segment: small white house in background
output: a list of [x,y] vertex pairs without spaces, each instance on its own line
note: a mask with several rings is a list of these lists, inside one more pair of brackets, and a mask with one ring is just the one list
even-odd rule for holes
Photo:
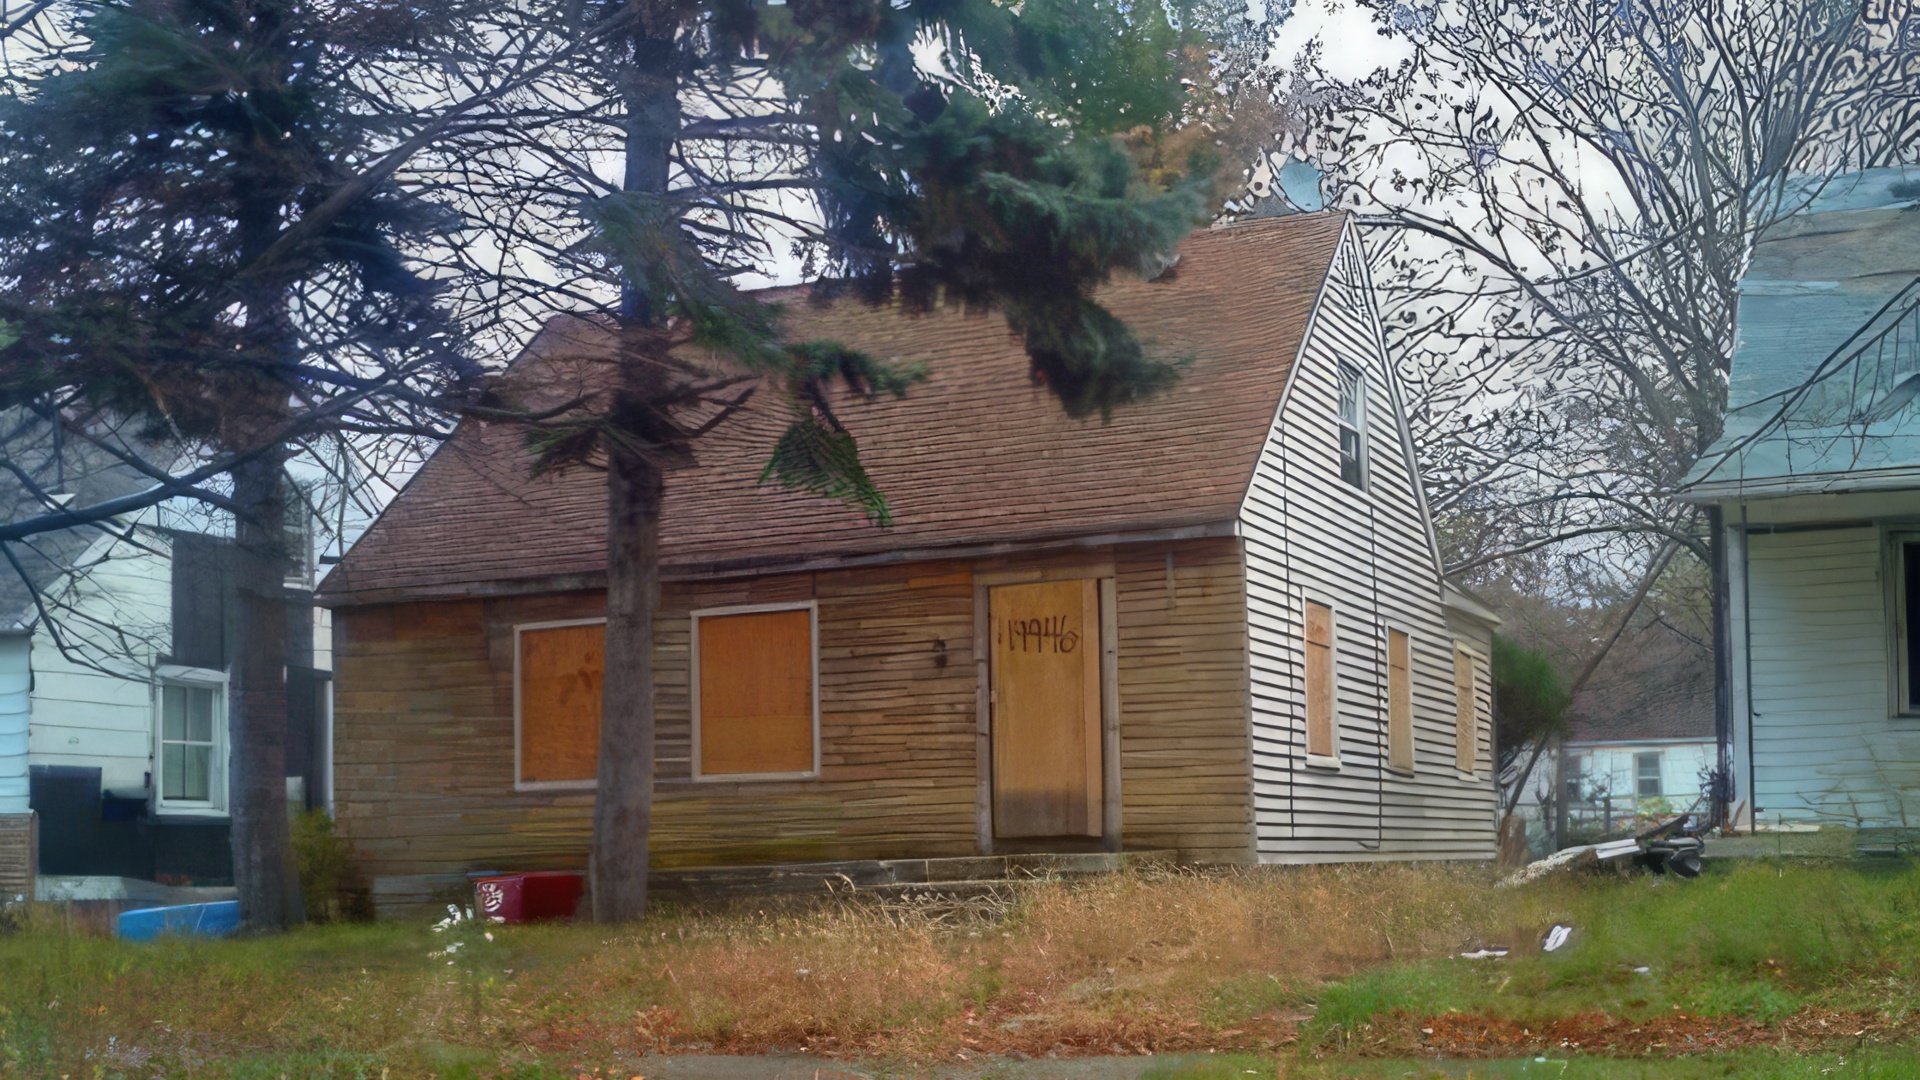
[[1920,169],[1882,169],[1831,181],[1811,207],[1762,239],[1742,283],[1725,434],[1703,457],[1681,498],[1714,507],[1726,557],[1730,741],[1735,822],[1759,824],[1796,820],[1872,825],[1920,824]]
[[[39,838],[33,867],[40,875],[129,878],[219,884],[231,878],[228,827],[227,667],[233,607],[228,530],[217,518],[161,505],[108,532],[89,528],[49,534],[15,547],[26,576],[0,568],[0,865],[5,864],[7,814],[30,815]],[[8,461],[32,471],[40,487],[86,503],[138,491],[150,481],[101,452],[70,440],[56,447],[5,413]],[[289,791],[297,799],[322,787],[324,672],[310,659],[289,667]],[[305,518],[289,544],[298,553],[289,568],[290,643],[297,658],[318,654],[313,589],[310,529]],[[37,498],[14,482],[0,485],[0,509],[11,515],[37,511]]]

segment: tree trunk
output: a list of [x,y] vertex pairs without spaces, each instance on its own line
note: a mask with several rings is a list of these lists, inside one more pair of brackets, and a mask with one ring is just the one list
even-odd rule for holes
[[240,510],[235,523],[235,575],[237,604],[229,686],[229,803],[234,879],[244,924],[258,930],[282,929],[301,921],[300,898],[290,841],[286,789],[288,622],[285,580],[286,547],[284,521],[286,503],[281,454],[267,454],[249,461],[234,471],[234,498]]
[[[657,408],[667,369],[664,354],[670,347],[664,300],[642,289],[628,271],[620,297],[621,351],[607,447],[608,471],[606,669],[604,675],[590,878],[593,917],[597,923],[639,920],[646,913],[650,821],[655,767],[654,622],[659,603],[659,534],[664,480],[660,463],[672,440],[672,425]],[[681,114],[674,63],[677,22],[685,13],[672,5],[634,1],[635,30],[626,41],[621,94],[626,116],[624,190],[662,196],[668,189],[670,160]]]
[[623,440],[610,449],[608,469],[608,542],[606,654],[591,865],[592,911],[596,922],[619,922],[639,919],[646,911],[650,818],[655,765],[654,622],[660,597],[658,547],[663,475],[655,463]]

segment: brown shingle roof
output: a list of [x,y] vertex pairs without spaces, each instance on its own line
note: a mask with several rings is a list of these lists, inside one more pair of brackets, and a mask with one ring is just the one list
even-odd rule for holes
[[[1193,365],[1171,389],[1147,402],[1117,410],[1109,421],[1068,419],[1048,392],[1029,383],[1025,352],[999,315],[942,311],[914,318],[849,301],[792,310],[793,336],[829,338],[880,356],[925,362],[930,376],[902,398],[837,406],[896,519],[892,529],[876,529],[855,507],[758,483],[782,417],[771,401],[739,416],[697,442],[698,464],[668,474],[663,523],[663,568],[669,575],[907,550],[1056,539],[1222,523],[1235,517],[1345,222],[1335,213],[1257,221],[1201,231],[1187,238],[1174,271],[1153,283],[1130,278],[1103,289],[1101,300],[1160,352],[1193,357]],[[460,593],[479,587],[597,574],[605,569],[604,474],[582,468],[530,480],[520,431],[510,425],[468,421],[433,457],[324,581],[322,599],[338,604]],[[515,368],[555,351],[605,352],[607,335],[582,319],[552,322]]]

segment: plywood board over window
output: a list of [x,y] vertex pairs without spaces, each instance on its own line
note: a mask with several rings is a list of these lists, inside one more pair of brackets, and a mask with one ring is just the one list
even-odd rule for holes
[[528,788],[591,786],[596,778],[604,659],[604,625],[603,621],[524,625],[516,628],[517,787]]
[[1387,636],[1388,682],[1388,734],[1389,768],[1410,774],[1415,768],[1415,749],[1412,716],[1411,671],[1411,636],[1403,630],[1389,629]]
[[1305,605],[1305,623],[1304,642],[1305,659],[1306,753],[1310,759],[1318,759],[1317,763],[1331,764],[1337,760],[1338,750],[1335,721],[1334,650],[1333,612],[1330,607],[1308,600]]
[[1471,652],[1456,644],[1454,651],[1454,673],[1456,716],[1456,766],[1461,773],[1475,773],[1478,763],[1478,722],[1475,659]]
[[807,777],[818,773],[818,738],[815,646],[815,610],[808,605],[769,608],[727,609],[695,613],[693,627],[695,657],[694,746],[696,779],[765,779]]

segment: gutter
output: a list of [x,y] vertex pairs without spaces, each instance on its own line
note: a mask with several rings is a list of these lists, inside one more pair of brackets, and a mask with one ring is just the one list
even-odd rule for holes
[[[977,559],[1008,555],[1239,536],[1238,520],[1223,521],[1142,531],[1104,533],[1039,540],[910,548],[840,556],[796,557],[752,557],[703,563],[680,563],[662,566],[659,580],[669,583],[856,568],[957,559]],[[394,603],[501,597],[605,589],[605,569],[564,575],[418,586],[407,586],[315,595],[316,604],[331,610]]]

